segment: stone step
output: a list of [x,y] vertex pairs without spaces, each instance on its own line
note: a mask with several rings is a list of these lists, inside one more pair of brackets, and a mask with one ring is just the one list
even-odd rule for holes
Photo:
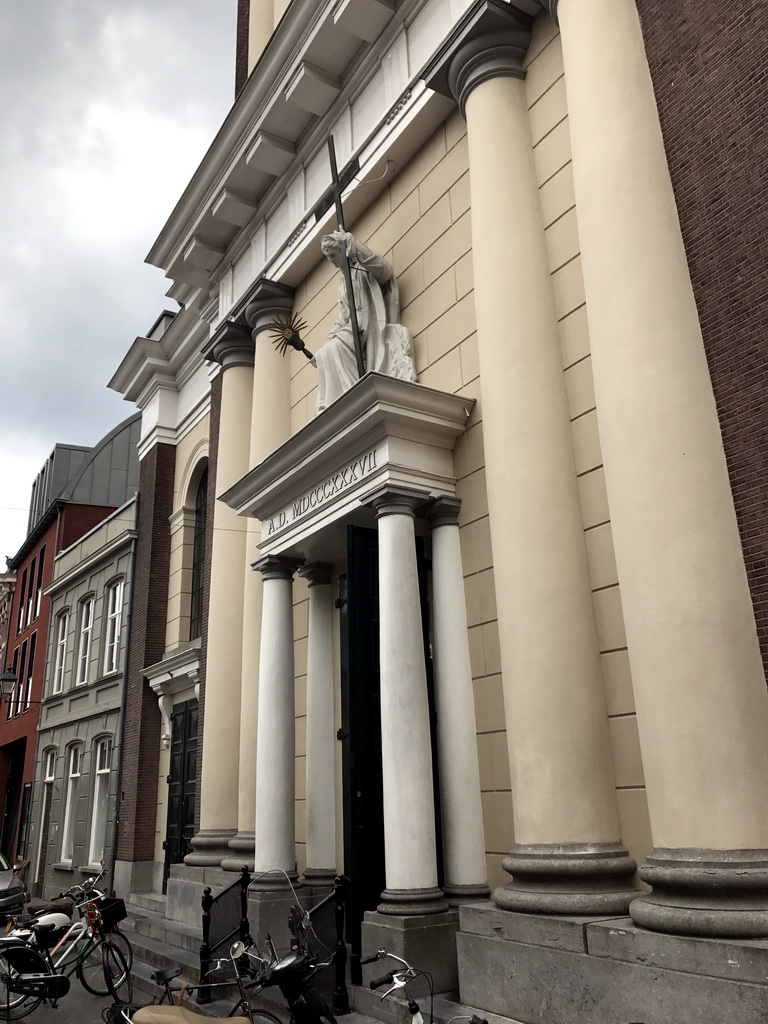
[[161,912],[151,910],[133,903],[125,903],[129,916],[130,926],[137,934],[155,939],[172,947],[177,947],[199,955],[202,933],[202,926],[194,928],[166,918]]
[[158,912],[164,914],[166,906],[167,899],[166,895],[159,893],[132,893],[126,901],[126,906],[131,905],[135,907]]
[[128,935],[134,950],[134,957],[152,969],[162,968],[166,969],[178,966],[182,967],[181,982],[185,981],[191,984],[196,984],[200,978],[200,969],[199,954],[161,940],[143,934],[137,931],[133,931]]

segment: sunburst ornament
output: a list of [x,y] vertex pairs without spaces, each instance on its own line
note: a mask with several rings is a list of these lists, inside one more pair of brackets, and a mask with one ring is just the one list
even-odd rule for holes
[[308,360],[314,359],[313,353],[308,350],[301,337],[301,333],[307,330],[308,324],[295,314],[293,312],[275,316],[268,326],[273,343],[281,355],[285,355],[289,347],[304,353]]

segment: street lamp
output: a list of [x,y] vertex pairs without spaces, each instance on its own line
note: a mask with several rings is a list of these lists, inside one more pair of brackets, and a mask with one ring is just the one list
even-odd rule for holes
[[7,702],[11,701],[12,695],[17,681],[17,677],[13,669],[9,667],[0,677],[0,686],[2,689],[2,696]]

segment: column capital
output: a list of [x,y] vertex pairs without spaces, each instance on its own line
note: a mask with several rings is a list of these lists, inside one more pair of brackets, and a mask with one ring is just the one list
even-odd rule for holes
[[[428,88],[455,99],[464,114],[468,95],[479,85],[488,80],[499,77],[525,78],[523,61],[530,42],[532,18],[502,0],[478,0],[457,25],[422,74]],[[556,0],[539,0],[547,4],[555,5]]]
[[423,512],[424,516],[433,528],[444,526],[457,526],[462,502],[460,498],[448,495],[441,495],[429,502]]
[[557,13],[559,0],[539,0],[539,2],[544,9],[549,13],[553,20],[557,23]]
[[309,587],[321,585],[330,585],[331,581],[332,565],[333,564],[319,561],[315,561],[306,564],[299,570],[298,574],[307,580]]
[[252,333],[254,342],[258,334],[267,328],[274,317],[279,314],[293,311],[295,289],[288,285],[262,277],[258,279],[239,305],[242,310],[242,315]]
[[378,518],[390,515],[405,515],[415,518],[415,510],[424,504],[429,496],[427,491],[395,484],[386,484],[368,496],[367,503],[373,507]]
[[269,555],[251,564],[251,569],[261,572],[263,581],[279,579],[291,579],[299,566],[302,565],[303,560],[299,558],[276,555]]
[[243,366],[252,367],[254,363],[254,343],[249,329],[233,320],[227,319],[220,324],[211,337],[202,348],[203,359],[220,363],[223,370],[236,366]]

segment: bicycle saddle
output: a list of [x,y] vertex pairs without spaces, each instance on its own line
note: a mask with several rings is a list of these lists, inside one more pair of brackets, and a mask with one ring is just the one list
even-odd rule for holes
[[[134,1024],[201,1024],[201,1015],[181,1007],[162,1005],[146,1006],[134,1012],[131,1019]],[[250,1024],[247,1017],[233,1017],[228,1019],[229,1024]]]
[[30,931],[32,931],[41,936],[46,934],[56,929],[59,926],[53,922],[45,923],[31,922],[28,927]]
[[56,901],[46,902],[38,901],[36,902],[30,902],[25,908],[27,913],[33,916],[38,916],[48,913],[63,913],[72,918],[73,904],[67,901]]
[[151,978],[157,985],[162,985],[179,976],[182,972],[182,967],[176,966],[178,967],[161,970],[157,970],[151,974]]

